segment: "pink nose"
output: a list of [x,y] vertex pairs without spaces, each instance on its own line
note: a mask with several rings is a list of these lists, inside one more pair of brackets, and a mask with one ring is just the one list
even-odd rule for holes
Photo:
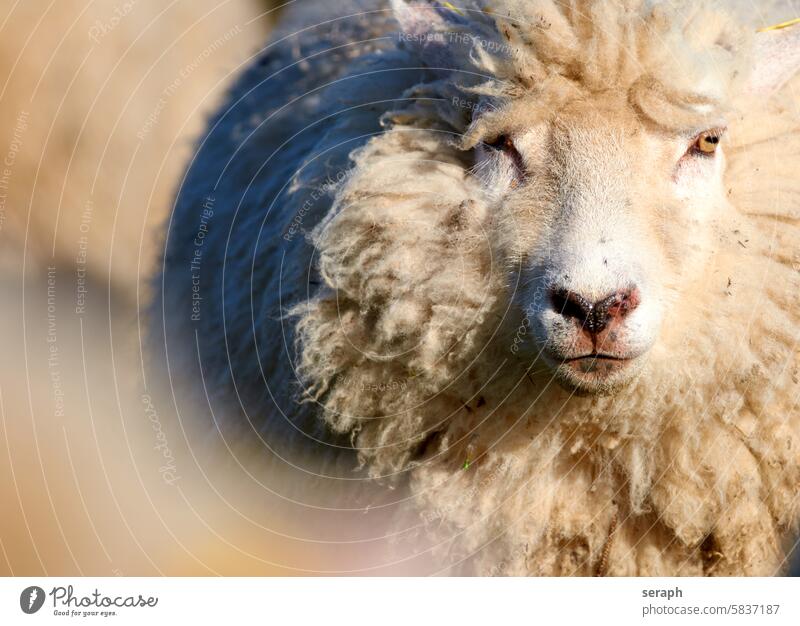
[[640,303],[640,295],[637,288],[633,287],[619,291],[599,301],[592,302],[579,294],[562,288],[551,289],[551,302],[555,311],[564,317],[574,319],[579,323],[583,331],[589,335],[595,342],[605,330],[611,331],[621,323],[627,315],[635,309]]

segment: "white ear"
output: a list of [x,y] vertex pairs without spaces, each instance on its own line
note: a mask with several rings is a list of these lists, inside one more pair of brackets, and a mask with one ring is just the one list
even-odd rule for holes
[[464,64],[469,58],[469,49],[465,44],[465,40],[454,36],[455,33],[463,31],[468,21],[466,13],[449,2],[443,3],[422,0],[391,0],[391,5],[395,16],[400,25],[400,45],[416,52],[426,65],[433,68],[444,69],[454,69]]
[[758,95],[767,96],[779,89],[800,69],[800,24],[785,28],[757,33],[755,45],[755,62],[750,81],[750,91]]
[[445,30],[446,22],[434,3],[422,0],[411,1],[401,0],[391,0],[391,4],[395,17],[400,24],[401,32],[409,38],[421,41],[434,38],[435,34]]

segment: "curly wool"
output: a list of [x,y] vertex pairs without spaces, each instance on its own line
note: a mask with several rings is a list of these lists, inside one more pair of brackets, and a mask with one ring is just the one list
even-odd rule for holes
[[[326,290],[298,309],[299,370],[332,429],[351,435],[361,460],[377,478],[409,470],[412,489],[425,518],[442,533],[441,551],[466,571],[512,574],[592,574],[607,550],[608,573],[620,575],[774,574],[782,565],[781,542],[800,516],[800,420],[797,409],[798,250],[799,185],[795,175],[800,147],[798,120],[786,90],[760,114],[737,118],[729,155],[729,196],[738,213],[721,231],[712,274],[731,278],[731,289],[695,283],[681,307],[690,312],[672,345],[662,345],[633,387],[614,398],[577,398],[554,386],[544,374],[530,376],[507,352],[513,328],[506,268],[498,266],[484,232],[490,219],[461,152],[520,116],[514,99],[532,92],[546,112],[569,100],[612,89],[624,91],[643,117],[666,128],[689,128],[729,107],[748,62],[749,36],[725,15],[695,4],[681,9],[648,8],[641,2],[604,3],[506,2],[490,16],[497,24],[495,45],[475,40],[469,64],[487,79],[442,80],[436,72],[406,93],[416,101],[386,115],[390,130],[354,154],[354,168],[331,213],[313,233]],[[447,101],[456,93],[491,111],[470,127],[468,114],[456,119]],[[355,394],[351,385],[368,390],[393,379],[404,384]],[[752,318],[753,302],[769,301],[769,311]],[[451,16],[447,28],[465,31],[464,19]],[[425,56],[437,42],[427,39],[416,51]],[[488,17],[481,14],[476,30],[486,35]],[[613,518],[621,520],[609,544]],[[773,158],[779,145],[781,165]]]

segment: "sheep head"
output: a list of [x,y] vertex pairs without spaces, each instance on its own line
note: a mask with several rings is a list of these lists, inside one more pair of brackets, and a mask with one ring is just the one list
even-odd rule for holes
[[[319,298],[301,307],[299,368],[312,397],[324,403],[327,421],[338,431],[351,432],[373,462],[390,445],[410,450],[463,406],[458,402],[502,379],[517,389],[519,377],[497,373],[512,362],[531,378],[544,375],[543,389],[554,376],[566,389],[594,396],[619,395],[648,364],[658,363],[661,371],[676,371],[688,337],[706,337],[714,326],[718,299],[705,297],[704,282],[738,264],[737,281],[749,274],[733,238],[743,209],[731,203],[732,183],[726,179],[726,142],[736,140],[744,100],[757,108],[798,69],[800,38],[794,33],[765,33],[757,38],[723,14],[707,10],[704,3],[595,2],[580,0],[564,3],[550,0],[458,3],[458,8],[433,3],[393,1],[409,66],[424,67],[421,80],[384,119],[387,131],[353,154],[355,166],[328,217],[312,234],[325,286]],[[667,389],[654,383],[640,406],[659,416],[656,394]],[[720,314],[722,332],[734,332],[739,309]],[[400,469],[409,456],[385,452],[392,469]],[[378,387],[381,393],[354,393]]]
[[797,69],[800,40],[796,33],[761,33],[755,47],[756,69],[748,68],[754,41],[734,21],[697,3],[668,7],[630,0],[612,8],[603,2],[496,2],[487,16],[487,6],[457,8],[428,3],[394,2],[408,44],[448,83],[462,89],[464,96],[447,101],[469,110],[461,147],[472,155],[472,176],[479,180],[491,220],[487,226],[495,257],[512,269],[513,299],[531,333],[518,351],[546,363],[564,385],[586,393],[613,392],[632,379],[655,343],[669,344],[671,327],[680,326],[685,292],[694,292],[716,250],[716,232],[732,212],[725,183],[725,133],[736,115],[736,99],[754,93],[769,95]]

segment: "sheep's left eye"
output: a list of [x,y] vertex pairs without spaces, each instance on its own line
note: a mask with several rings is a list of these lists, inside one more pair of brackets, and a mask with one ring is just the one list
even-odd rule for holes
[[696,138],[690,151],[703,156],[711,156],[715,154],[719,146],[722,137],[723,131],[719,129],[714,129],[702,133]]

